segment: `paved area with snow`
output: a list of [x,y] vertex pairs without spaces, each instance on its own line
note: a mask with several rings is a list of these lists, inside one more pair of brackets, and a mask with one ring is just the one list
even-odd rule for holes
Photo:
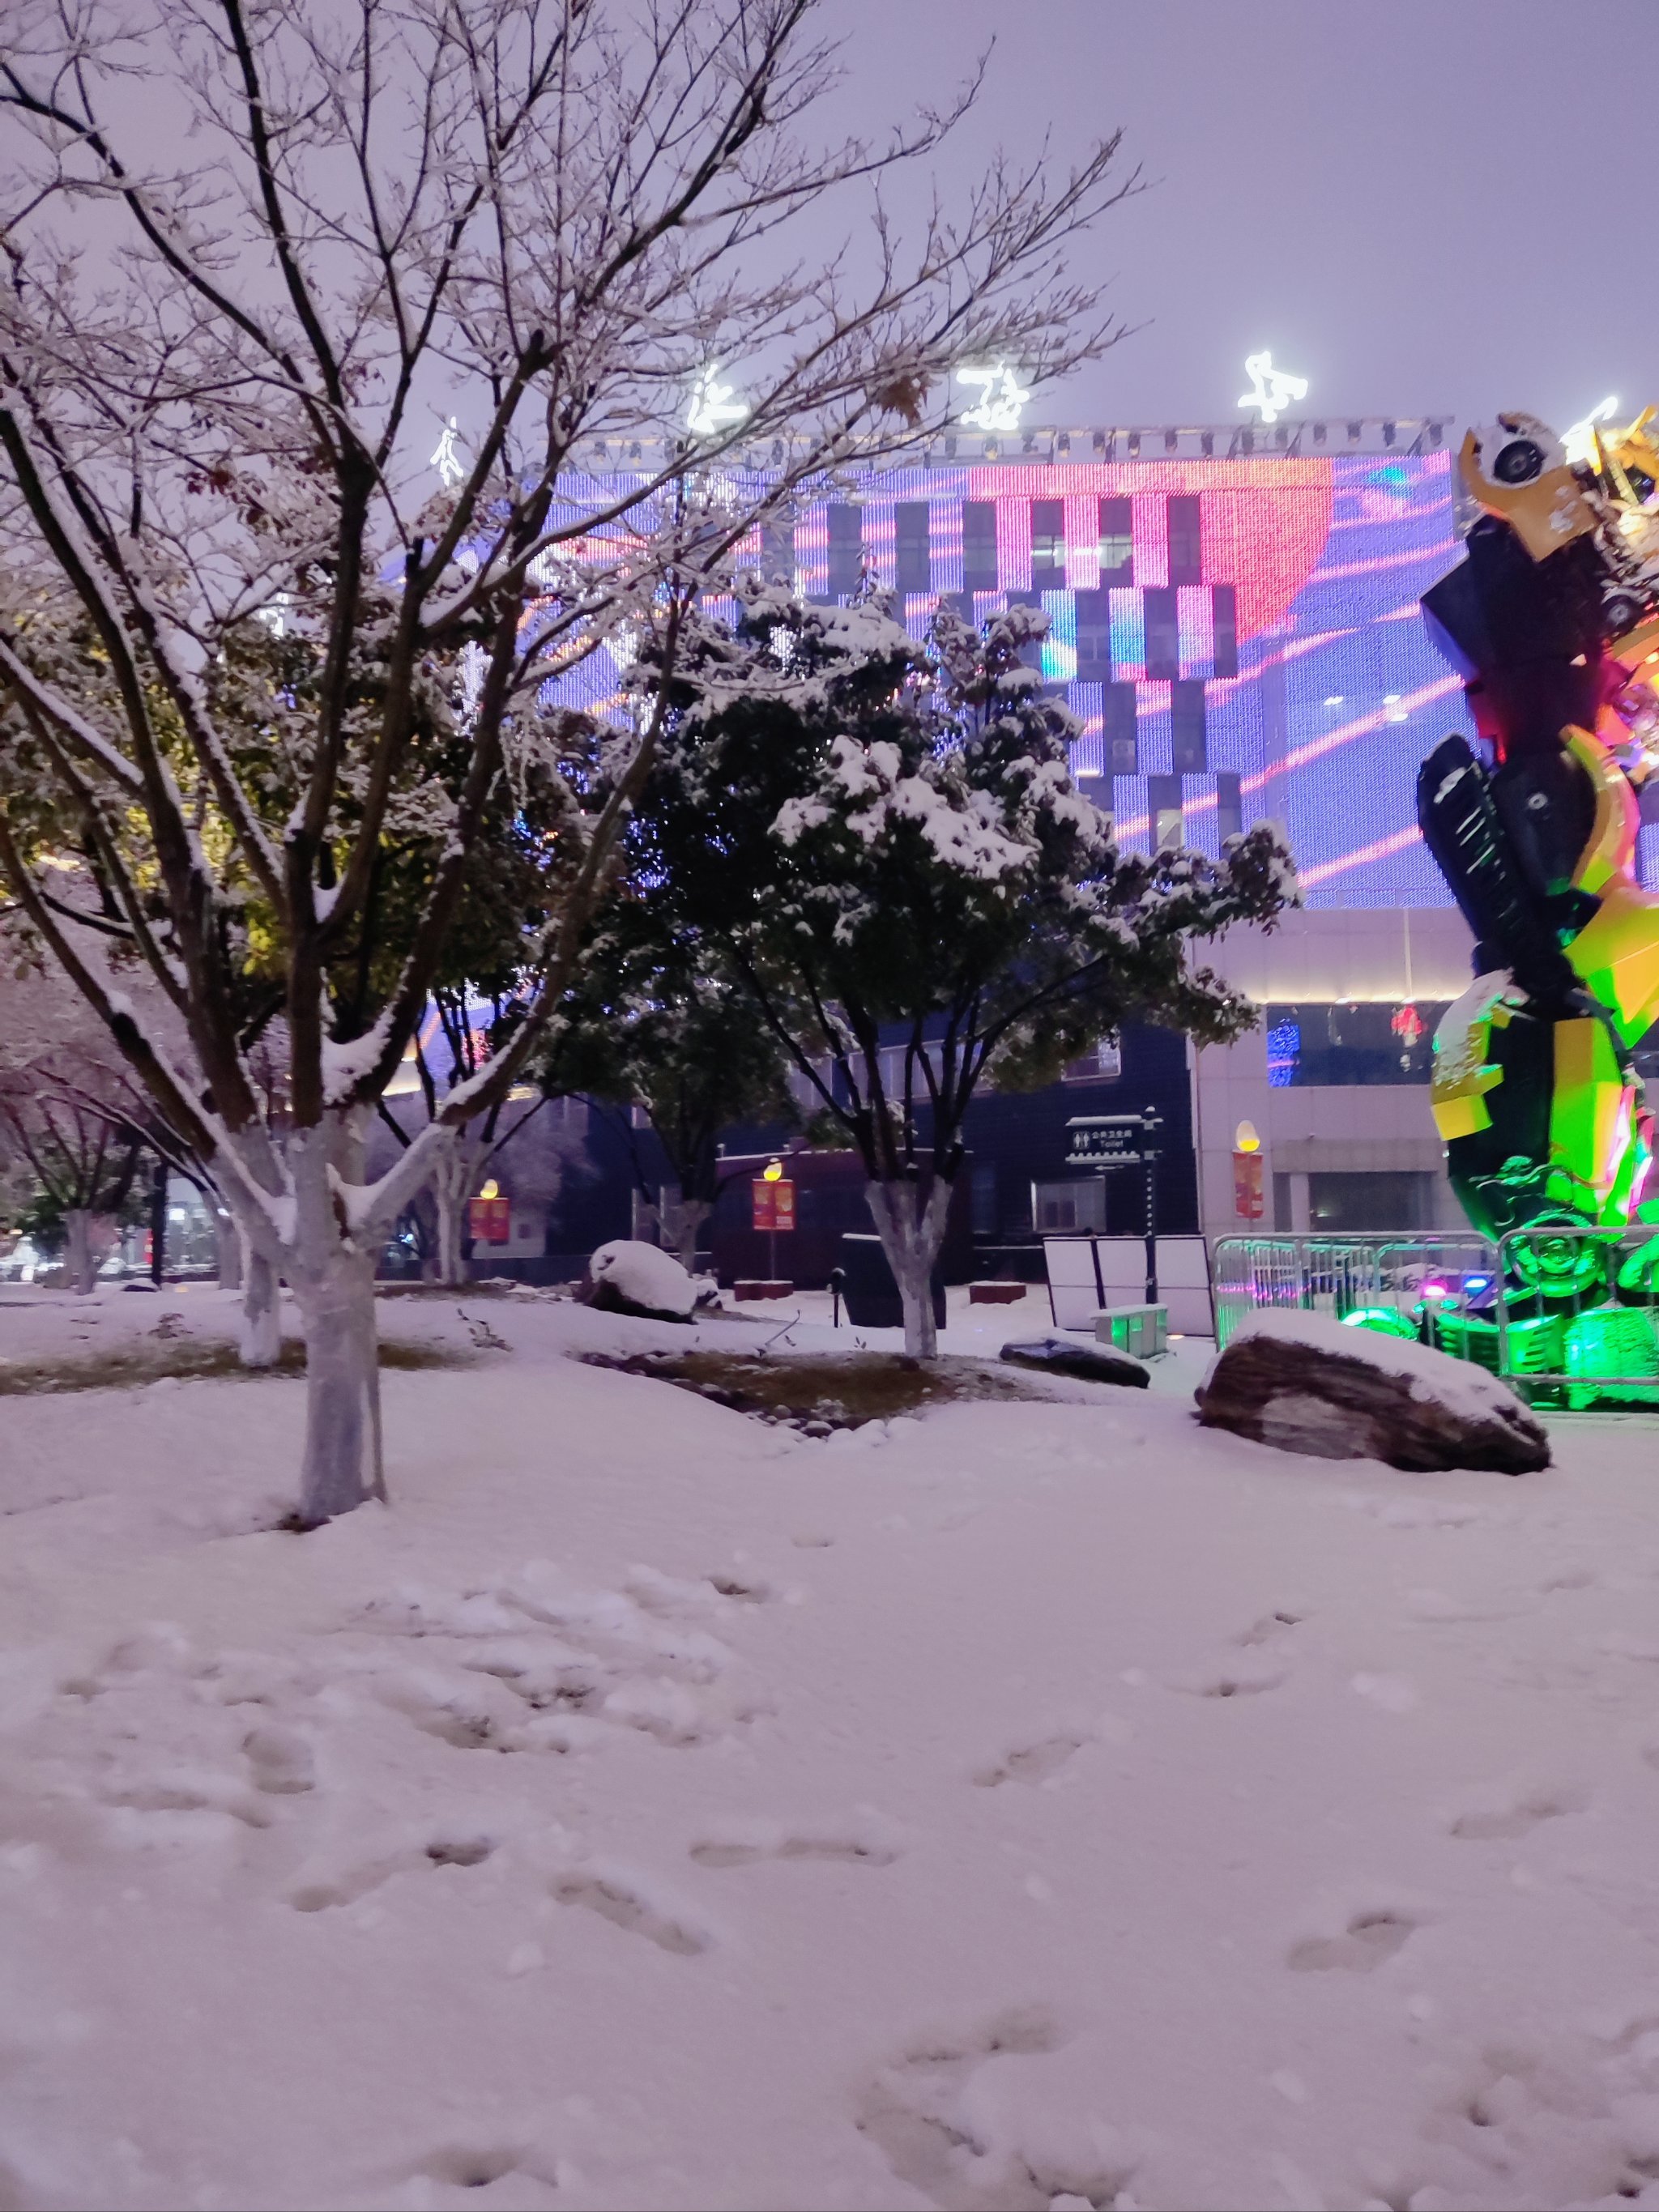
[[[385,1333],[449,1342],[475,1364],[385,1378],[392,1502],[301,1538],[268,1525],[292,1496],[304,1389],[287,1377],[0,1398],[0,1970],[4,2029],[0,2205],[29,2207],[965,2208],[1659,2206],[1659,1425],[1644,1416],[1556,1422],[1557,1468],[1519,1480],[1297,1459],[1197,1428],[1189,1405],[1202,1348],[1182,1345],[1145,1395],[1054,1383],[1039,1403],[963,1405],[827,1442],[802,1439],[648,1379],[582,1366],[569,1351],[684,1344],[690,1332],[530,1300],[389,1302]],[[75,1302],[0,1293],[0,1358],[95,1350],[155,1329],[228,1330],[226,1302],[206,1291]],[[1040,1302],[953,1316],[950,1347],[982,1350],[1048,1327]],[[703,1342],[758,1342],[794,1308],[704,1325]],[[809,1301],[796,1345],[836,1341]]]

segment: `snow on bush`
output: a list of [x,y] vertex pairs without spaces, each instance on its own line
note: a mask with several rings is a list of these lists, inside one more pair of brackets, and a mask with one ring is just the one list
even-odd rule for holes
[[691,1314],[697,1292],[692,1277],[670,1254],[642,1242],[619,1238],[599,1247],[592,1255],[588,1269],[594,1285],[607,1285],[616,1294],[638,1308],[683,1316]]

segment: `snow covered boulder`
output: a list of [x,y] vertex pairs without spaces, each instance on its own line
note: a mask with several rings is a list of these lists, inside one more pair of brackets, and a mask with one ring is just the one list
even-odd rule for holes
[[1120,1348],[1108,1346],[1085,1346],[1053,1335],[1039,1340],[1005,1343],[1000,1355],[1002,1361],[1030,1369],[1099,1382],[1145,1389],[1150,1382],[1150,1370],[1141,1360]]
[[590,1259],[586,1304],[599,1310],[676,1322],[690,1321],[696,1301],[696,1286],[689,1273],[672,1255],[643,1242],[618,1239],[598,1248]]
[[1552,1457],[1546,1431],[1501,1381],[1480,1368],[1418,1343],[1301,1312],[1264,1311],[1247,1319],[1215,1361],[1195,1395],[1200,1421],[1292,1452],[1334,1459],[1373,1458],[1401,1469],[1421,1472],[1466,1468],[1516,1474],[1543,1469]]

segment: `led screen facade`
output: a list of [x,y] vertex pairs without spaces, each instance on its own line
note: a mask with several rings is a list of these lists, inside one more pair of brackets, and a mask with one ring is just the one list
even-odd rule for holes
[[[1131,848],[1179,838],[1212,853],[1226,833],[1263,817],[1282,823],[1295,852],[1309,904],[1360,907],[1449,903],[1414,824],[1414,779],[1419,763],[1449,730],[1470,726],[1455,677],[1427,641],[1417,599],[1457,557],[1449,455],[1330,455],[931,466],[848,473],[738,550],[738,558],[816,598],[848,598],[867,574],[901,595],[907,624],[920,634],[941,595],[981,620],[1012,599],[1039,603],[1051,617],[1042,672],[1067,698],[1083,728],[1073,763]],[[617,697],[619,669],[601,653],[570,679],[583,701],[602,709]]]

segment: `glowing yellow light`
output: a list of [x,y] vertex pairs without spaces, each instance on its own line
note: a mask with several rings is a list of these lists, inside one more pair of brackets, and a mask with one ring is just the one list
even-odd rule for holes
[[769,1182],[776,1182],[783,1178],[783,1166],[780,1160],[773,1159],[763,1170],[763,1179]]
[[500,1194],[497,1182],[492,1178],[483,1185],[479,1194],[484,1200],[495,1200]]
[[1247,1120],[1240,1122],[1236,1129],[1234,1143],[1236,1151],[1244,1153],[1253,1153],[1260,1150],[1261,1141],[1258,1133],[1252,1123]]

